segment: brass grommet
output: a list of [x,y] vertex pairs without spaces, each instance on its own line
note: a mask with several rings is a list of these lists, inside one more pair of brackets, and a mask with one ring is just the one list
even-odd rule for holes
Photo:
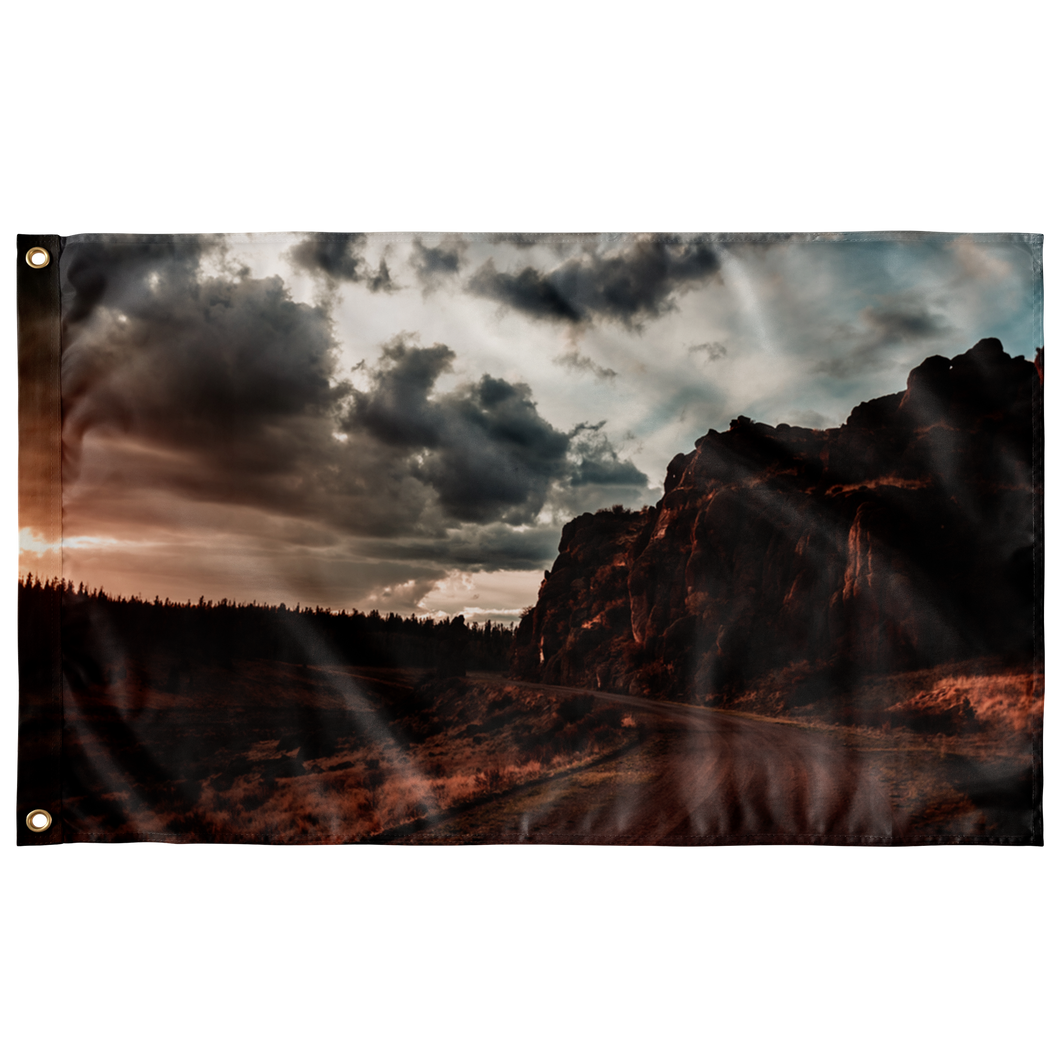
[[[34,809],[29,812],[26,817],[26,825],[32,831],[37,833],[46,831],[52,824],[52,817],[48,811],[41,809]],[[45,819],[45,823],[40,825],[34,824],[34,818],[41,816]]]
[[[46,267],[50,262],[50,254],[44,247],[33,247],[28,250],[25,257],[27,264],[32,268],[38,269]],[[41,260],[34,260],[35,258]]]

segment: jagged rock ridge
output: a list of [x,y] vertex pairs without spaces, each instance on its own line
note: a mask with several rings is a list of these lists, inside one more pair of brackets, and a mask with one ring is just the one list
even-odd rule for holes
[[670,463],[661,502],[641,512],[609,511],[581,515],[564,528],[556,562],[542,583],[537,604],[521,621],[513,654],[513,673],[524,679],[701,701],[767,674],[790,669],[804,684],[818,674],[833,682],[856,673],[899,672],[972,657],[996,657],[1022,663],[1032,660],[1037,623],[1033,566],[1036,472],[1033,420],[1041,382],[1034,363],[1005,353],[998,339],[984,339],[960,357],[931,357],[910,373],[905,391],[860,404],[841,428],[822,430],[760,424],[741,417],[724,434],[712,430]]

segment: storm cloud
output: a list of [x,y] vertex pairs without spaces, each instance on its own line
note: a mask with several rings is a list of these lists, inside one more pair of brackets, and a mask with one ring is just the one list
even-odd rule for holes
[[[277,426],[317,421],[333,410],[349,387],[334,380],[336,362],[330,321],[326,309],[293,301],[279,276],[255,279],[238,270],[203,277],[198,270],[207,245],[191,242],[161,248],[102,244],[64,255],[65,348],[63,362],[63,390],[68,409],[63,432],[75,470],[80,441],[90,428],[147,438],[161,445],[210,453],[233,447],[257,450],[262,466],[282,456],[286,449],[272,446]],[[100,272],[108,278],[104,286],[95,279]]]
[[845,378],[876,366],[893,350],[900,348],[907,352],[921,343],[932,341],[945,336],[951,331],[951,325],[944,315],[929,307],[923,296],[915,292],[907,292],[885,298],[860,310],[857,328],[848,329],[845,344],[847,348],[842,355],[818,361],[815,371],[838,378]]
[[466,569],[490,569],[494,568],[528,570],[549,565],[554,558],[557,540],[555,528],[549,525],[517,528],[501,524],[481,525],[470,524],[450,529],[440,536],[397,539],[377,539],[365,544],[364,554],[383,559],[410,562],[426,562],[450,565],[457,564]]
[[588,356],[583,354],[575,349],[554,358],[554,363],[573,372],[584,373],[590,373],[598,379],[606,382],[616,379],[618,374],[615,370],[601,365]]
[[911,296],[907,296],[867,308],[862,313],[863,320],[872,328],[874,341],[887,345],[903,341],[937,337],[946,333],[949,327],[945,317],[931,310],[920,300]]
[[513,272],[499,272],[491,258],[470,279],[468,291],[535,318],[577,324],[607,319],[632,329],[675,308],[675,295],[710,278],[720,269],[719,257],[707,241],[684,241],[674,237],[641,238],[614,250],[602,252],[593,247],[546,273],[530,265]]
[[458,237],[451,237],[433,246],[426,246],[420,237],[413,239],[413,250],[409,259],[424,291],[430,293],[437,289],[445,280],[458,274],[462,266],[466,248],[466,242]]
[[181,237],[138,237],[101,236],[75,242],[65,251],[62,273],[64,342],[76,335],[78,327],[98,306],[123,304],[134,307],[154,299],[154,293],[163,283],[168,290],[186,295],[195,283],[202,256],[222,246],[218,237],[190,235]]
[[[602,492],[610,502],[639,498],[648,480],[614,450],[601,425],[564,432],[542,415],[529,385],[487,373],[447,388],[441,384],[462,366],[457,350],[400,335],[387,342],[356,388],[341,369],[329,306],[296,301],[279,276],[254,277],[203,242],[162,247],[92,247],[63,257],[67,339],[63,364],[67,515],[72,537],[173,535],[178,525],[236,542],[264,533],[275,547],[291,549],[293,569],[318,554],[366,584],[364,564],[350,565],[350,557],[372,552],[370,541],[391,541],[389,559],[434,564],[417,571],[429,581],[448,568],[538,567],[553,547],[557,528],[536,525],[546,506],[589,507]],[[254,549],[228,544],[248,560]]]
[[289,254],[291,263],[298,269],[317,275],[332,285],[342,282],[362,284],[373,292],[388,292],[398,289],[393,281],[385,257],[381,257],[377,268],[373,271],[368,265],[365,254],[367,236],[363,233],[336,234],[332,233],[319,233],[310,235],[292,247]]
[[577,466],[570,476],[570,482],[573,487],[586,486],[622,486],[640,489],[647,486],[647,478],[629,459],[622,459],[607,436],[600,431],[603,424],[592,426],[582,424],[572,432],[573,443],[572,447],[578,458]]
[[[332,530],[344,534],[391,534],[432,521],[430,489],[407,475],[396,474],[392,454],[381,445],[347,446],[335,435],[354,391],[341,374],[328,307],[295,301],[279,276],[256,278],[236,266],[210,275],[198,270],[200,247],[171,247],[170,261],[147,260],[97,298],[91,316],[68,324],[63,363],[65,500],[72,535],[171,532],[176,525],[198,525],[216,534],[248,534],[266,513],[275,519],[268,532],[298,549]],[[79,253],[64,255],[72,308],[82,300]]]
[[596,446],[587,450],[582,427],[565,434],[541,417],[529,386],[488,375],[443,394],[434,391],[442,374],[452,371],[457,355],[445,345],[418,346],[401,336],[384,349],[368,390],[355,393],[342,429],[350,433],[363,432],[399,453],[407,474],[432,488],[447,515],[462,522],[479,523],[497,521],[515,525],[531,521],[541,510],[551,489],[586,483],[643,488],[647,478],[622,461],[601,433],[602,424],[588,430]]

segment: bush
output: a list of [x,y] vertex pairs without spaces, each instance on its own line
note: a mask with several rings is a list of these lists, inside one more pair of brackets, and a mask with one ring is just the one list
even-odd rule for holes
[[595,697],[585,694],[563,698],[556,709],[556,713],[566,724],[573,724],[579,722],[589,714],[595,705]]

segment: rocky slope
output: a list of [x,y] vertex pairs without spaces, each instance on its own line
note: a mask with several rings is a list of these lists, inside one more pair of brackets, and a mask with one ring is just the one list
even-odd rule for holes
[[792,703],[812,695],[815,683],[841,684],[856,674],[905,672],[963,659],[990,657],[1020,665],[1032,662],[1038,625],[1033,554],[1039,455],[1031,427],[1040,393],[1040,373],[1027,359],[1008,356],[997,339],[985,339],[959,357],[931,357],[910,373],[906,390],[858,405],[841,428],[822,430],[760,424],[741,417],[724,434],[712,430],[670,463],[661,502],[641,512],[605,511],[579,516],[564,528],[557,560],[541,585],[538,602],[519,625],[512,672],[523,679],[700,701],[738,692],[765,675],[781,675]]

